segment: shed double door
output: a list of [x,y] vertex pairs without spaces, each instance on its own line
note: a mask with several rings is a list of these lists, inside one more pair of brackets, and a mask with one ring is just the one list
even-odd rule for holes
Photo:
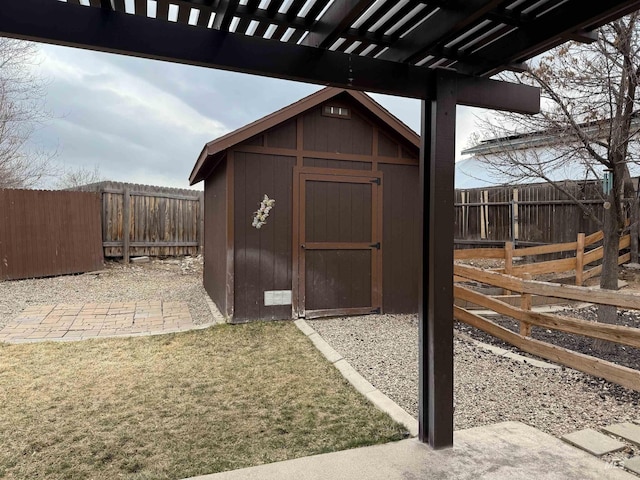
[[298,252],[298,315],[307,318],[327,316],[367,314],[380,312],[382,295],[381,258],[382,199],[381,174],[370,172],[351,172],[347,174],[300,173],[298,187],[299,191]]

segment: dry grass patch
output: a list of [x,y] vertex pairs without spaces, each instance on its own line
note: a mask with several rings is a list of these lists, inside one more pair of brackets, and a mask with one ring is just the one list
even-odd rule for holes
[[0,345],[0,478],[84,479],[88,478],[175,479],[400,439],[405,429],[376,409],[347,384],[290,321],[231,326],[221,326],[200,331],[151,337],[95,340],[72,343]]

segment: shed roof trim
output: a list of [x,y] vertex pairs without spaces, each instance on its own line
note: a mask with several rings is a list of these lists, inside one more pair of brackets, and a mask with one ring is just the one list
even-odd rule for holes
[[190,175],[190,185],[203,181],[210,169],[207,167],[216,155],[255,136],[289,120],[341,94],[346,93],[399,135],[419,149],[420,141],[418,134],[370,97],[362,92],[332,87],[327,87],[292,104],[210,142],[205,145]]

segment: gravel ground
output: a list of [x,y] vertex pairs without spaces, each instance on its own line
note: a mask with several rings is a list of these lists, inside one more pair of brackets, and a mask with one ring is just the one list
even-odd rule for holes
[[42,279],[35,279],[0,282],[0,327],[17,316],[28,305],[48,305],[62,303],[109,302],[120,301],[141,301],[159,299],[166,301],[180,301],[188,304],[194,323],[201,324],[214,322],[206,301],[205,293],[202,283],[202,257],[186,257],[182,259],[157,260],[147,263],[126,265],[113,261],[106,262],[104,270],[100,273],[61,276]]
[[[455,381],[455,430],[463,429],[505,421],[520,421],[557,437],[584,428],[596,428],[614,423],[637,420],[640,412],[640,394],[567,368],[551,370],[520,363],[489,353],[463,334],[457,333],[454,341],[455,359],[454,363]],[[373,315],[360,317],[339,318],[307,321],[310,325],[352,364],[363,376],[412,415],[417,416],[417,385],[418,379],[417,356],[417,319],[415,315]],[[640,453],[640,448],[630,448],[617,456],[622,457]]]

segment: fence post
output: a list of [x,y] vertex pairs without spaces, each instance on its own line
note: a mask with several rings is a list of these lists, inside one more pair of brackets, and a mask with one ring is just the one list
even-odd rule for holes
[[[513,242],[505,242],[504,251],[504,272],[507,276],[512,274],[513,260]],[[510,295],[512,291],[508,290],[504,290],[503,293],[505,295]]]
[[488,237],[488,195],[488,191],[481,191],[480,222],[481,220],[481,239],[487,239]]
[[198,238],[199,246],[199,253],[203,255],[204,253],[204,224],[205,220],[204,213],[204,193],[199,193],[199,212],[200,216],[199,221],[199,234]]
[[513,189],[512,218],[512,237],[515,244],[519,238],[519,192],[517,188]]
[[125,263],[129,265],[130,257],[130,223],[131,197],[129,188],[125,187],[123,191],[123,258]]
[[[521,293],[521,310],[531,310],[532,306],[532,295],[527,293]],[[521,321],[520,324],[520,335],[527,337],[531,336],[532,325],[529,323]],[[522,279],[526,281],[531,279],[531,274],[525,273]]]
[[577,286],[583,286],[584,259],[585,239],[585,233],[579,233],[577,237],[576,262],[575,273],[576,271],[576,280],[575,282]]
[[631,201],[631,216],[630,229],[631,241],[630,246],[631,260],[630,258],[631,263],[638,263],[639,249],[638,239],[639,231],[638,223],[640,219],[639,210],[638,200],[637,195]]

